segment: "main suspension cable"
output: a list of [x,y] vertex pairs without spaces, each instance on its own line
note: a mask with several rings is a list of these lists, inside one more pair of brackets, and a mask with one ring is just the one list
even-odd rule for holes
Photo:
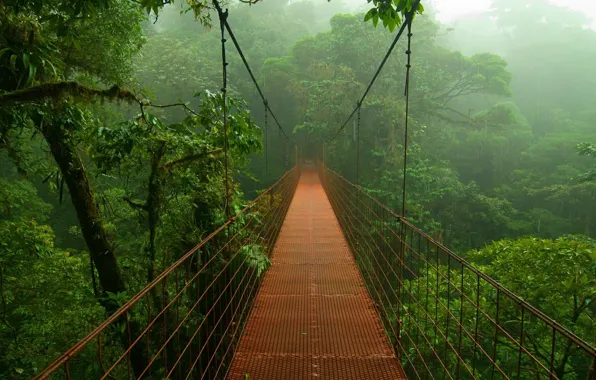
[[[262,100],[266,105],[266,107],[274,120],[276,122],[277,126],[281,132],[287,139],[291,139],[286,133],[281,126],[277,118],[271,109],[258,83],[246,58],[227,20],[227,16],[223,21],[223,25],[226,29],[248,72],[250,77],[258,92]],[[214,1],[214,4],[218,12],[218,13],[222,13],[221,8],[217,1]]]
[[[382,61],[368,85],[364,93],[360,99],[358,104],[363,104],[364,101],[383,68],[396,45],[406,28],[408,23],[408,20],[412,20],[420,2],[420,0],[415,0],[412,5],[412,9],[406,15],[406,20],[402,24],[393,42],[389,48]],[[330,142],[336,139],[337,137],[346,126],[350,120],[356,113],[359,107],[358,105],[351,113],[346,120],[340,127],[336,134],[328,141]]]

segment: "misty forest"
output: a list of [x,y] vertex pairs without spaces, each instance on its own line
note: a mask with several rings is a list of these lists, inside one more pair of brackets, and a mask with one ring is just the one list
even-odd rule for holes
[[[228,20],[268,104],[264,103],[233,44],[227,40],[227,91],[222,95],[222,46],[218,14],[210,0],[0,0],[0,379],[31,378],[97,326],[136,293],[299,162],[320,161],[398,213],[402,208],[406,59],[407,39],[401,39],[357,114],[340,130],[362,95],[401,25],[411,0],[330,0],[244,0],[221,4],[230,11]],[[487,11],[441,23],[435,3],[459,3],[423,0],[412,24],[406,216],[410,222],[591,345],[596,345],[596,32],[586,14],[542,0],[494,0]],[[588,379],[590,363],[573,357],[574,347],[562,345],[553,350],[527,327],[534,355],[547,357],[560,379]],[[92,352],[82,351],[77,378],[95,378],[99,370]],[[271,263],[265,252],[249,249],[250,262],[261,275]],[[547,378],[527,371],[523,379]],[[493,379],[489,369],[475,376]],[[269,105],[277,120],[264,108]]]

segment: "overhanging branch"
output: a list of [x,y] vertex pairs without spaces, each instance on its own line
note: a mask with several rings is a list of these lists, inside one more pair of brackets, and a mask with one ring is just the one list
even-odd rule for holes
[[63,81],[61,82],[46,83],[15,91],[0,95],[0,106],[13,105],[19,103],[34,103],[49,99],[57,100],[67,96],[71,96],[84,99],[89,99],[98,97],[102,99],[106,98],[112,101],[118,100],[130,103],[138,103],[139,99],[131,92],[116,85],[108,89],[95,89],[74,81]]
[[178,107],[178,106],[182,107],[190,113],[196,116],[200,115],[195,111],[190,108],[187,104],[183,103],[176,103],[164,105],[158,105],[150,103],[146,104],[145,105],[145,106],[157,108],[163,108]]
[[128,205],[134,209],[140,209],[146,211],[147,211],[148,208],[146,204],[143,204],[133,200],[127,197],[124,197],[123,199]]
[[193,154],[188,155],[179,159],[173,160],[168,162],[163,165],[162,165],[160,169],[169,169],[174,166],[188,162],[204,158],[211,154],[219,153],[223,150],[220,148],[212,151]]

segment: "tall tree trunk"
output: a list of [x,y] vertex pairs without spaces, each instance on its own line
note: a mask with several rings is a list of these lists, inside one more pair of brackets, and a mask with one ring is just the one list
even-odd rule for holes
[[100,214],[99,209],[94,197],[86,169],[72,142],[61,126],[46,122],[42,127],[41,131],[49,146],[52,154],[61,171],[62,175],[70,193],[72,202],[75,208],[84,239],[98,273],[100,284],[104,292],[118,293],[125,290],[125,285],[113,248],[108,239]]
[[[123,292],[126,288],[113,248],[108,239],[92,189],[86,169],[79,155],[76,151],[76,147],[63,126],[47,122],[40,124],[42,133],[50,148],[52,154],[61,171],[70,193],[72,202],[75,208],[82,233],[97,271],[103,292],[118,293]],[[138,376],[145,368],[147,364],[146,347],[144,340],[140,340],[133,348],[131,352],[131,362],[134,373]],[[141,329],[137,321],[129,321],[130,332],[121,334],[120,339],[123,346],[128,347],[128,334],[134,337],[139,336]],[[103,300],[102,305],[109,314],[114,313],[118,307],[117,303]],[[124,316],[118,323],[126,323]]]

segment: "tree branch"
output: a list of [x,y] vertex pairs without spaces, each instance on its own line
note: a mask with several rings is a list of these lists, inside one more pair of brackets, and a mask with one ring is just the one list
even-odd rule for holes
[[141,209],[147,211],[148,207],[146,204],[139,203],[127,197],[124,197],[123,199],[128,205],[134,209]]
[[500,128],[501,128],[501,126],[491,123],[482,124],[480,123],[476,120],[465,114],[450,107],[444,107],[443,106],[444,110],[452,112],[457,114],[464,118],[466,118],[470,124],[478,128],[490,127],[495,129]]
[[454,91],[459,88],[460,88],[461,83],[467,78],[467,75],[462,75],[452,86],[448,91],[440,95],[436,96],[433,100],[438,100],[443,99],[451,95],[453,91]]
[[125,101],[131,103],[138,103],[139,99],[131,92],[116,85],[104,90],[92,88],[74,81],[62,81],[60,82],[46,83],[20,90],[15,91],[0,95],[0,105],[12,105],[18,103],[35,103],[47,99],[57,100],[65,96],[73,96],[78,98],[89,99],[94,97],[107,98],[112,101],[117,100]]
[[581,303],[577,304],[577,296],[574,296],[576,301],[575,307],[574,308],[575,310],[572,321],[576,322],[579,318],[582,312],[588,307],[590,303],[588,302],[587,301],[596,296],[596,291],[591,294],[587,295],[582,299]]
[[182,107],[192,114],[196,116],[199,116],[199,114],[193,110],[184,103],[176,103],[165,105],[157,105],[149,103],[144,105],[157,108],[166,108],[180,106]]
[[452,119],[447,116],[435,111],[430,111],[429,114],[438,118],[442,120],[446,121],[450,123],[455,124],[459,123],[459,121]]
[[534,353],[537,357],[538,356],[546,362],[549,362],[549,358],[540,352],[540,349],[538,345],[529,333],[524,333],[525,337],[528,338],[534,349]]
[[159,168],[161,169],[168,169],[176,165],[182,164],[188,162],[204,158],[209,155],[221,152],[223,150],[220,148],[215,150],[207,152],[192,154],[186,156],[179,159],[173,160],[166,163]]

